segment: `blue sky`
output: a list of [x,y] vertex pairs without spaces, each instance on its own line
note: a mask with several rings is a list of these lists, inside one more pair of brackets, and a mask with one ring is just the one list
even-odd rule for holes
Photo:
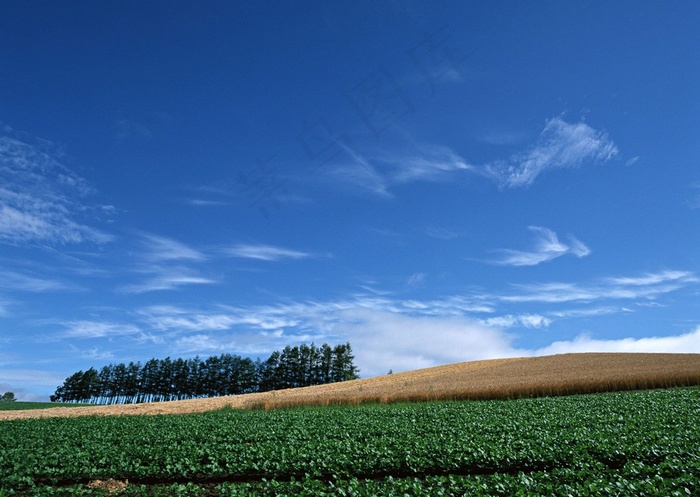
[[288,344],[351,342],[362,377],[475,359],[588,351],[700,352],[699,278],[700,204],[700,5],[695,2],[184,2],[29,2],[5,2],[0,30],[0,391],[12,390],[23,400],[45,399],[72,372],[111,363],[227,353],[263,358]]

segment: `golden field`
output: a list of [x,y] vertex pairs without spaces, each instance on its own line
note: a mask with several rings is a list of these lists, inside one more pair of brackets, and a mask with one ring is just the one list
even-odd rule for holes
[[101,406],[74,408],[61,407],[37,410],[15,411],[0,411],[0,420],[36,417],[60,417],[94,415],[148,415],[204,412],[222,408],[267,409],[338,404],[353,404],[475,399],[506,399],[524,397],[551,396],[700,385],[700,354],[590,353],[578,353],[547,356],[486,360],[459,363],[332,384],[235,396],[143,404]]

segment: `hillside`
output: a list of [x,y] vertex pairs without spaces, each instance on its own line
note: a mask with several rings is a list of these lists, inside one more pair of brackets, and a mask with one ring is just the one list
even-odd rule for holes
[[355,404],[374,402],[422,401],[448,399],[493,399],[559,395],[700,385],[700,354],[584,353],[534,357],[486,360],[453,364],[358,380],[310,387],[228,397],[143,404],[74,408],[55,408],[27,411],[0,411],[0,419],[97,415],[146,415],[202,412],[226,407],[270,409],[308,405]]

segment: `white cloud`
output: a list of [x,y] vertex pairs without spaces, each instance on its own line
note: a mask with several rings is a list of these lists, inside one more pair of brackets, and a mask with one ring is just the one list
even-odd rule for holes
[[[337,328],[351,343],[363,376],[383,375],[390,369],[400,371],[465,361],[496,358],[532,356],[579,352],[639,352],[700,353],[700,326],[691,332],[679,335],[648,337],[649,338],[594,339],[585,334],[569,341],[559,341],[538,349],[517,348],[514,343],[517,336],[505,333],[499,326],[488,326],[465,317],[450,318],[402,315],[366,309],[354,309],[343,313],[345,319]],[[534,323],[541,322],[541,316],[531,316]]]
[[311,257],[314,255],[306,252],[268,245],[260,244],[240,244],[224,249],[226,255],[234,257],[245,258],[267,261],[276,261],[286,259],[299,259]]
[[643,299],[654,299],[663,294],[668,293],[697,282],[697,278],[692,273],[684,271],[663,271],[658,273],[648,274],[642,277],[608,278],[597,284],[581,284],[557,282],[538,284],[516,285],[523,292],[516,294],[491,295],[487,297],[499,301],[517,303],[547,303],[590,302],[600,300],[609,300],[624,299],[628,300]]
[[148,252],[147,256],[149,259],[161,261],[184,260],[200,261],[206,259],[205,255],[198,251],[189,247],[183,243],[170,238],[152,234],[142,234]]
[[241,324],[241,320],[230,314],[222,313],[204,313],[171,306],[155,306],[142,309],[139,313],[144,317],[151,327],[160,330],[169,330],[174,329],[192,331],[217,330],[226,330],[237,324]]
[[420,284],[426,280],[427,274],[422,272],[418,272],[413,274],[408,278],[406,282],[408,286],[416,286]]
[[147,276],[137,283],[122,285],[116,290],[125,293],[142,293],[165,290],[175,290],[184,285],[201,284],[215,284],[217,280],[201,275],[198,270],[185,264],[205,262],[208,258],[205,254],[174,239],[152,234],[142,234],[142,244],[145,250],[136,253],[134,266],[130,268],[132,272]]
[[625,313],[633,312],[625,307],[605,306],[592,307],[586,306],[585,308],[577,309],[567,309],[554,311],[550,311],[548,314],[556,318],[561,318],[566,319],[571,318],[590,317],[610,314]]
[[175,290],[184,285],[203,284],[214,284],[219,282],[210,278],[204,277],[194,273],[192,269],[180,267],[151,267],[148,272],[157,274],[139,283],[123,285],[118,288],[119,292],[137,294],[165,290]]
[[670,281],[689,282],[696,282],[697,280],[693,274],[687,271],[668,270],[657,273],[649,273],[643,276],[637,277],[616,277],[607,279],[609,282],[616,285],[631,286],[640,286],[659,285],[657,284]]
[[0,241],[16,245],[28,243],[57,244],[73,244],[85,242],[105,243],[112,240],[112,236],[85,224],[81,219],[87,214],[107,213],[102,207],[86,204],[85,199],[94,193],[94,189],[82,178],[61,163],[61,154],[47,142],[9,136],[0,136],[0,220]]
[[558,117],[548,120],[536,143],[525,152],[515,154],[506,160],[498,161],[489,164],[483,169],[483,173],[494,180],[500,187],[529,187],[542,172],[552,169],[577,167],[588,161],[596,161],[605,162],[618,154],[618,150],[615,144],[610,140],[605,132],[597,131],[583,122],[571,124]]
[[221,206],[225,206],[231,203],[217,200],[211,200],[197,199],[191,198],[184,201],[193,206],[203,207],[216,206],[214,207]]
[[417,147],[415,151],[408,155],[385,158],[385,161],[392,165],[391,180],[398,183],[403,183],[413,181],[438,181],[448,179],[453,172],[460,171],[467,171],[474,170],[474,167],[468,164],[450,148],[436,145],[422,145]]
[[9,300],[0,299],[0,317],[5,317],[9,315],[9,311],[8,309],[12,303],[13,302],[7,301]]
[[639,156],[636,156],[626,161],[625,165],[628,167],[629,167],[637,163],[640,158]]
[[356,362],[363,376],[385,374],[388,370],[401,371],[472,360],[518,356],[524,353],[512,347],[513,338],[500,330],[463,317],[442,318],[421,316],[409,316],[368,309],[353,309],[343,312],[343,322],[337,326],[337,332],[341,333],[351,342],[356,358]]
[[504,255],[501,258],[491,262],[501,265],[516,266],[532,266],[549,261],[567,254],[572,254],[579,258],[584,257],[590,254],[590,249],[577,239],[570,237],[570,241],[568,245],[564,243],[560,242],[555,232],[546,228],[534,226],[530,226],[528,229],[537,235],[533,251],[522,251],[507,249],[501,249],[498,251]]
[[433,182],[449,180],[456,173],[462,171],[478,171],[475,167],[469,164],[449,147],[435,145],[411,143],[405,147],[411,150],[394,153],[382,152],[368,158],[346,147],[350,159],[325,168],[327,173],[337,178],[340,182],[358,187],[384,197],[393,197],[389,190],[393,185],[419,181],[429,181]]
[[479,322],[485,326],[503,328],[510,328],[516,326],[520,326],[528,328],[540,328],[547,327],[553,322],[550,318],[537,314],[531,314],[513,315],[509,314],[504,316],[492,317],[479,320]]
[[14,271],[0,271],[0,289],[8,289],[32,292],[44,292],[68,290],[77,290],[78,287],[60,281],[32,276]]
[[138,326],[132,324],[114,323],[96,321],[81,320],[77,321],[72,321],[64,323],[65,328],[64,337],[75,338],[99,338],[139,334],[141,330]]
[[533,352],[537,355],[544,355],[579,352],[625,352],[648,353],[700,353],[700,327],[697,327],[694,331],[679,335],[646,337],[642,338],[635,338],[631,337],[616,339],[596,339],[587,334],[583,334],[570,341],[558,341]]
[[338,180],[340,183],[349,185],[363,190],[367,190],[372,193],[387,198],[393,196],[389,193],[387,181],[367,159],[359,159],[354,162],[339,164],[329,167],[324,168],[327,174]]
[[443,228],[437,227],[433,227],[425,229],[425,234],[433,238],[444,240],[452,240],[463,236],[463,233]]
[[[232,351],[236,353],[265,355],[286,345],[304,342],[337,343],[348,341],[352,344],[363,376],[383,374],[390,369],[398,371],[471,360],[582,351],[680,351],[687,347],[695,347],[700,331],[674,337],[644,338],[631,337],[617,340],[596,340],[584,335],[568,341],[559,341],[538,349],[515,346],[522,335],[513,333],[513,329],[536,331],[549,327],[555,320],[572,319],[633,311],[614,303],[618,299],[644,302],[696,281],[689,272],[668,270],[636,277],[604,278],[593,284],[553,283],[520,287],[521,293],[509,295],[488,294],[456,295],[430,301],[397,299],[390,296],[363,294],[339,300],[290,302],[264,306],[236,306],[214,305],[209,308],[191,308],[169,305],[147,306],[138,311],[136,326],[84,321],[70,323],[71,338],[86,338],[128,335],[135,340],[155,333],[173,354],[194,353],[204,354]],[[512,311],[508,306],[526,304],[530,307],[526,312]],[[541,309],[532,308],[541,303]]]
[[[417,181],[443,181],[451,179],[457,172],[470,172],[485,176],[494,181],[502,188],[526,187],[531,185],[541,173],[547,170],[578,167],[588,162],[605,162],[618,155],[618,149],[605,132],[599,131],[582,122],[570,124],[558,116],[548,120],[534,144],[525,151],[515,154],[504,160],[497,160],[480,167],[472,165],[449,147],[439,145],[408,143],[404,148],[409,152],[390,153],[384,152],[368,158],[345,146],[350,160],[324,169],[345,184],[351,184],[385,197],[391,197],[389,190],[393,185]],[[522,134],[490,136],[489,140],[505,144],[522,139]]]
[[[700,193],[694,193],[692,197],[686,200],[687,206],[692,209],[696,209],[700,208]],[[700,189],[700,182],[695,182],[688,186],[696,192]]]

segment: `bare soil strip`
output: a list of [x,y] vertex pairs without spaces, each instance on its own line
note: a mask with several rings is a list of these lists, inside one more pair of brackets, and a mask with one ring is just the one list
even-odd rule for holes
[[700,385],[700,354],[583,353],[535,357],[500,359],[466,362],[333,384],[236,396],[154,403],[76,408],[57,408],[21,411],[0,411],[0,420],[11,419],[84,416],[89,415],[160,415],[204,412],[222,408],[267,409],[317,405],[350,404],[469,399],[500,399],[526,397],[549,396]]

